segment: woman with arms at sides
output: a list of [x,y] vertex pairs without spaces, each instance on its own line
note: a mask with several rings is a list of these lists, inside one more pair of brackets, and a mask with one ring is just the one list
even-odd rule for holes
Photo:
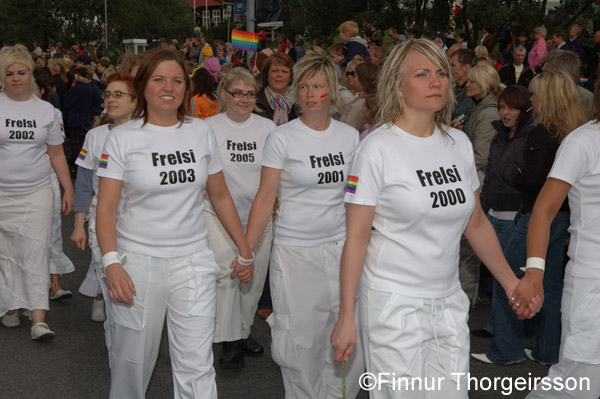
[[258,95],[257,101],[257,105],[260,110],[257,114],[264,117],[272,120],[278,126],[297,118],[293,103],[290,98],[290,91],[289,87],[292,77],[292,70],[294,63],[287,54],[275,53],[268,58],[261,72],[261,90]]
[[213,78],[206,68],[198,67],[193,71],[192,80],[194,91],[190,100],[190,116],[197,118],[204,119],[219,113],[219,101],[213,89]]
[[[345,211],[343,201],[343,188],[351,159],[358,143],[358,134],[353,128],[330,118],[329,111],[340,106],[337,72],[331,60],[323,56],[305,56],[294,67],[293,95],[302,111],[300,118],[281,126],[270,134],[266,142],[262,160],[261,182],[251,209],[247,231],[248,242],[254,249],[268,224],[276,197],[280,203],[274,227],[273,248],[270,260],[270,284],[273,303],[273,314],[267,319],[271,327],[273,360],[281,367],[287,399],[338,398],[342,396],[343,380],[341,367],[336,366],[328,339],[338,312],[339,300],[339,261],[345,237]],[[361,355],[345,366],[348,377],[348,398],[354,398],[359,393],[358,377],[365,369]]]
[[133,87],[133,76],[120,72],[110,75],[107,81],[107,87],[103,95],[108,122],[89,131],[76,161],[78,172],[75,187],[75,201],[74,210],[75,214],[73,230],[70,240],[84,252],[86,239],[85,226],[85,216],[89,212],[88,230],[89,234],[89,243],[92,253],[92,259],[86,277],[79,289],[80,293],[94,298],[91,317],[93,321],[102,322],[106,319],[103,294],[95,269],[101,269],[101,256],[96,235],[96,209],[98,198],[98,186],[99,178],[97,174],[100,157],[110,130],[130,120],[136,104],[136,96]]
[[[541,288],[544,279],[544,269],[548,263],[543,261],[551,245],[549,239],[554,221],[560,210],[567,195],[570,208],[571,234],[568,253],[570,259],[566,267],[561,307],[562,313],[562,333],[558,363],[550,367],[547,377],[553,380],[559,378],[565,381],[570,378],[584,381],[583,388],[572,391],[562,391],[542,389],[532,390],[527,399],[552,398],[597,399],[600,394],[600,334],[600,322],[598,310],[600,306],[600,270],[597,255],[600,251],[598,238],[600,234],[600,131],[597,119],[584,125],[569,134],[562,142],[551,170],[535,204],[527,233],[527,257],[524,281]],[[594,96],[594,108],[599,115],[600,93],[597,84]]]
[[[235,68],[221,80],[218,90],[221,101],[221,113],[206,120],[214,131],[224,166],[223,172],[244,228],[246,227],[251,206],[260,182],[261,159],[266,138],[276,126],[272,121],[252,113],[256,106],[256,97],[259,88],[255,78],[244,68]],[[268,268],[272,237],[272,218],[255,249],[255,268],[253,277],[250,283],[243,285],[236,279],[232,280],[230,265],[236,254],[236,247],[218,219],[209,200],[205,198],[204,204],[208,230],[208,247],[213,252],[220,269],[217,285],[217,305],[214,342],[223,342],[223,350],[219,362],[221,368],[244,368],[244,355],[255,355],[263,352],[263,347],[250,336],[254,317],[263,288]]]
[[[378,86],[378,109],[375,124],[378,128],[363,141],[354,158],[346,189],[347,237],[341,261],[341,303],[339,317],[331,338],[337,361],[350,359],[357,341],[362,338],[368,373],[394,372],[396,377],[418,378],[428,386],[414,386],[418,390],[437,384],[428,394],[431,398],[466,398],[468,394],[466,374],[469,370],[469,331],[467,325],[469,302],[459,283],[458,274],[459,241],[463,231],[476,252],[510,294],[519,282],[506,263],[494,231],[481,209],[477,192],[479,186],[471,143],[464,134],[448,126],[454,101],[451,87],[449,62],[437,45],[426,39],[418,39],[392,50],[381,73]],[[391,384],[382,384],[381,389],[371,391],[371,398],[396,398],[397,393]],[[518,297],[528,314],[535,312],[541,304],[526,297]],[[362,334],[358,337],[353,304],[360,281],[358,321]]]
[[111,372],[110,398],[144,398],[157,357],[163,325],[166,314],[175,397],[198,398],[217,398],[212,356],[217,277],[219,268],[207,246],[207,229],[202,202],[204,194],[208,194],[215,212],[239,249],[239,262],[231,277],[238,276],[243,283],[250,280],[253,267],[253,257],[223,176],[221,161],[212,128],[202,120],[188,117],[185,100],[189,85],[182,54],[173,50],[158,48],[146,53],[134,80],[137,101],[132,120],[111,130],[98,164],[99,188],[96,223],[98,241],[102,255],[102,281],[110,297],[107,303],[109,353]]
[[[531,100],[537,124],[527,139],[525,150],[525,166],[521,168],[517,167],[512,183],[521,193],[521,202],[517,222],[505,248],[505,256],[516,275],[522,277],[523,273],[520,268],[524,266],[527,252],[526,245],[527,229],[535,201],[547,178],[560,143],[572,131],[584,123],[585,115],[577,94],[576,86],[572,78],[564,72],[552,70],[538,75],[530,82]],[[494,325],[494,338],[485,354],[472,354],[474,358],[487,363],[508,364],[521,362],[526,357],[544,365],[555,364],[559,359],[561,329],[560,320],[560,307],[563,284],[563,271],[564,249],[568,235],[569,219],[568,203],[564,201],[553,220],[546,257],[546,270],[543,283],[544,297],[544,305],[539,315],[534,319],[525,323],[517,319],[501,292],[495,292],[496,299],[493,303]],[[532,340],[534,344],[533,349],[525,348]],[[528,336],[527,330],[535,332],[535,336]],[[526,323],[530,324],[534,328],[526,329]]]
[[49,308],[48,289],[50,282],[49,260],[54,196],[51,185],[50,170],[54,170],[63,188],[62,211],[67,215],[73,208],[73,189],[62,145],[63,139],[59,120],[52,105],[34,96],[33,61],[27,49],[21,45],[4,47],[0,52],[0,82],[2,89],[0,96],[0,117],[3,122],[0,131],[0,245],[0,315],[5,326],[15,327],[20,324],[17,312],[19,308],[30,310],[32,319],[31,338],[35,340],[52,339],[56,335],[45,322],[46,312]]

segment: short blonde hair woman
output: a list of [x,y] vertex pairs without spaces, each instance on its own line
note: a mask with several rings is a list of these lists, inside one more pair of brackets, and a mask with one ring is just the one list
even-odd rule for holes
[[17,327],[20,323],[16,309],[30,309],[32,319],[31,336],[33,340],[53,339],[55,335],[45,322],[45,313],[49,309],[48,290],[50,283],[49,258],[54,195],[51,187],[50,170],[54,170],[64,190],[62,209],[66,215],[72,210],[74,193],[62,145],[63,137],[59,119],[52,105],[34,96],[35,82],[33,75],[34,63],[27,49],[21,45],[4,47],[0,52],[0,84],[2,88],[0,95],[0,118],[4,121],[0,130],[0,208],[0,251],[3,255],[0,260],[0,315],[4,316],[1,322],[8,327]]
[[[450,66],[441,49],[428,39],[417,39],[393,49],[382,70],[378,85],[379,110],[376,119],[377,128],[364,139],[356,153],[348,180],[345,197],[347,234],[342,256],[340,277],[341,285],[340,315],[331,338],[337,361],[361,355],[353,352],[355,343],[363,341],[368,372],[377,375],[390,369],[403,370],[404,374],[422,380],[437,378],[442,382],[437,388],[439,397],[467,398],[467,378],[456,378],[456,373],[468,372],[469,330],[467,324],[469,304],[458,280],[458,258],[460,238],[463,232],[510,297],[518,282],[504,258],[494,230],[481,210],[477,192],[479,184],[475,171],[471,145],[463,133],[448,126],[450,110],[453,103]],[[370,393],[373,398],[397,397],[391,384],[383,385]],[[360,290],[358,316],[353,312],[357,289]],[[356,326],[356,316],[362,329],[360,339]],[[531,299],[524,297],[515,299],[527,304]]]

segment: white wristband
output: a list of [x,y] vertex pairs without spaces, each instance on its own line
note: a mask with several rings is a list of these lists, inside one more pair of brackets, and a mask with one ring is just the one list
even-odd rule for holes
[[545,271],[545,259],[537,257],[529,257],[531,258],[527,258],[525,268],[526,270],[532,268],[539,269],[543,271]]
[[102,263],[103,269],[105,269],[109,266],[113,264],[117,263],[121,264],[121,259],[117,251],[113,251],[105,254],[102,258]]
[[252,258],[250,259],[246,259],[242,257],[238,253],[238,255],[237,259],[239,264],[242,266],[249,266],[253,263],[255,259],[255,255],[253,251],[252,254]]

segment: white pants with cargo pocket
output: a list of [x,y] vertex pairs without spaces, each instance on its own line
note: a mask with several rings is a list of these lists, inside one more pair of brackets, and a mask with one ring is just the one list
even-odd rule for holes
[[[213,399],[217,398],[212,348],[216,297],[216,280],[219,269],[210,250],[206,249],[189,255],[171,258],[160,258],[119,250],[120,255],[127,257],[124,267],[135,285],[134,304],[130,305],[115,302],[107,298],[106,302],[108,318],[107,330],[111,375],[110,399],[129,399],[144,398],[157,359],[163,326],[166,314],[170,354],[173,373],[175,399],[191,398]],[[106,280],[102,278],[103,289],[106,290]]]
[[[313,247],[301,247],[274,245],[271,256],[270,283],[273,306],[273,313],[267,320],[271,327],[273,360],[281,367],[286,399],[338,399],[343,397],[343,381],[342,364],[334,361],[334,352],[330,342],[330,336],[339,314],[340,296],[339,274],[341,253],[344,242],[340,241]],[[351,399],[355,398],[359,391],[359,377],[364,371],[364,356],[361,343],[359,340],[350,359],[346,365],[346,398]]]

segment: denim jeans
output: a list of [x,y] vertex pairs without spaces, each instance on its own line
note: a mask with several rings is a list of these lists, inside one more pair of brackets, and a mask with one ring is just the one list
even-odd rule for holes
[[[564,248],[568,234],[567,230],[569,226],[569,212],[561,211],[556,216],[551,225],[549,242],[546,257],[546,265],[543,284],[545,300],[541,311],[531,322],[536,326],[535,348],[533,352],[534,358],[540,362],[553,363],[558,362],[561,329],[560,318],[560,310],[563,281],[563,270]],[[492,302],[495,329],[493,340],[487,352],[488,358],[498,364],[509,364],[519,362],[524,358],[523,347],[526,339],[525,332],[525,322],[519,321],[509,305],[508,300],[503,288],[495,280]],[[526,257],[526,244],[527,230],[531,213],[521,214],[513,233],[504,251],[505,256],[512,270],[520,279],[525,273],[519,269],[525,265]]]
[[[487,216],[495,231],[499,241],[502,249],[504,251],[513,233],[515,228],[515,224],[514,220],[507,220],[499,219],[495,217],[488,214]],[[489,320],[483,329],[494,335],[494,309],[492,306],[492,313]],[[496,290],[497,283],[494,277],[494,290]]]

